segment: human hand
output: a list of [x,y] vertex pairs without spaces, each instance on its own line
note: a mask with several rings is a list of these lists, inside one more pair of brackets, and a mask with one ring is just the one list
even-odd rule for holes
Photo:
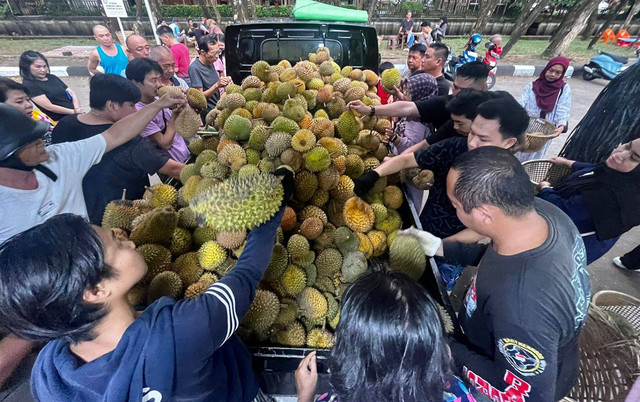
[[370,170],[358,178],[354,180],[354,193],[360,197],[364,196],[367,193],[372,189],[376,182],[381,176],[374,170]]
[[368,115],[371,111],[371,107],[364,104],[361,100],[355,100],[348,103],[347,106],[349,109],[354,110],[362,115]]
[[394,129],[390,127],[386,127],[385,130],[385,137],[388,142],[395,134],[394,131]]
[[553,157],[549,159],[548,160],[548,161],[553,163],[554,164],[564,166],[571,167],[574,162],[563,157]]
[[230,77],[221,77],[218,82],[220,88],[221,87],[225,87],[229,85],[232,81]]
[[318,378],[316,358],[316,352],[314,351],[301,360],[298,368],[295,372],[296,387],[299,402],[311,402],[314,400]]
[[295,183],[294,178],[294,172],[290,168],[286,166],[282,166],[275,170],[273,174],[279,178],[280,178],[284,191],[283,201],[282,204],[286,204],[291,198],[293,194],[294,190]]
[[555,138],[561,135],[563,132],[565,128],[565,126],[564,125],[560,125],[555,129],[554,134],[552,138]]
[[157,100],[158,104],[162,109],[166,108],[170,108],[174,106],[178,107],[187,104],[187,99],[185,94],[171,91],[168,92]]
[[543,181],[539,183],[538,186],[537,185],[539,191],[546,188],[551,188],[551,184],[550,183],[546,181]]
[[424,251],[426,256],[432,257],[436,254],[442,244],[442,239],[439,238],[426,231],[420,230],[412,226],[408,229],[399,231],[398,234],[411,235],[415,237],[419,242]]
[[399,87],[395,86],[394,86],[392,91],[389,92],[390,95],[393,95],[394,99],[398,101],[404,101],[405,99],[405,97]]

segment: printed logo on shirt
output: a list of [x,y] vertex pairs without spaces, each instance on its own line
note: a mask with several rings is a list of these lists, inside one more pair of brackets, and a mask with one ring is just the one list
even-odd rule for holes
[[466,294],[465,299],[465,308],[467,316],[471,317],[475,311],[477,307],[476,279],[476,277],[474,277],[473,281]]
[[507,370],[506,371],[503,379],[507,386],[503,392],[493,386],[487,381],[480,376],[465,367],[465,375],[472,385],[476,387],[476,389],[495,402],[526,402],[530,394],[531,388],[530,384]]
[[50,200],[41,206],[37,214],[43,219],[47,219],[52,216],[52,213],[57,209],[56,207],[56,203]]
[[589,275],[586,269],[587,264],[586,251],[582,238],[578,235],[575,240],[573,249],[574,269],[572,275],[571,282],[574,292],[574,302],[576,310],[576,314],[574,318],[574,329],[578,328],[585,322],[587,314],[589,303],[590,286],[589,281]]
[[525,376],[531,376],[541,374],[544,370],[546,366],[546,361],[543,355],[534,348],[516,340],[508,338],[503,338],[498,341],[498,349],[504,356],[508,363],[520,373]]
[[143,390],[143,395],[142,402],[161,402],[162,400],[162,396],[160,392],[158,391],[152,390],[148,387],[144,387]]

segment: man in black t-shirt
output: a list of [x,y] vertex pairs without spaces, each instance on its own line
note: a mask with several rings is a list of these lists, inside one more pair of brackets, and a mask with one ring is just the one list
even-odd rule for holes
[[480,391],[492,400],[532,402],[561,400],[572,387],[578,374],[578,337],[586,319],[590,295],[590,282],[586,267],[586,253],[582,239],[575,225],[560,209],[534,196],[528,176],[516,158],[505,150],[495,147],[482,147],[466,153],[456,159],[447,177],[447,193],[460,219],[466,226],[491,240],[490,245],[468,244],[445,241],[429,233],[414,229],[403,232],[416,236],[428,256],[443,256],[463,265],[478,265],[478,271],[468,291],[458,317],[465,336],[449,342],[454,363],[460,372]]
[[411,17],[412,17],[412,13],[407,11],[406,17],[401,22],[400,27],[398,33],[398,38],[400,45],[400,49],[405,48],[408,35],[409,32],[411,32],[414,22]]
[[456,215],[455,210],[446,195],[445,180],[453,161],[461,154],[482,146],[496,146],[517,151],[524,140],[524,133],[528,125],[529,118],[526,112],[512,96],[507,96],[485,102],[477,108],[477,116],[474,120],[468,138],[460,137],[447,139],[413,153],[404,153],[385,162],[354,180],[356,195],[363,196],[373,187],[378,178],[390,175],[408,168],[430,169],[434,174],[434,182],[429,191],[429,196],[419,218],[424,229],[441,237],[452,236],[465,228]]
[[[88,171],[83,180],[83,192],[90,222],[97,225],[101,224],[105,207],[110,201],[121,198],[124,190],[126,190],[126,199],[140,199],[149,183],[148,175],[162,173],[178,179],[184,165],[171,159],[166,151],[159,149],[147,140],[138,136],[103,156],[101,161]],[[110,74],[102,74],[92,77],[90,84],[90,114],[68,116],[60,121],[52,133],[53,144],[81,140],[106,131],[112,124],[130,114],[136,112],[135,103],[140,100],[140,90],[128,80],[122,77]]]
[[450,85],[448,81],[444,76],[443,73],[444,66],[447,61],[449,54],[449,50],[446,45],[439,43],[433,43],[429,45],[422,59],[422,67],[423,71],[433,76],[438,83],[438,96],[449,95]]

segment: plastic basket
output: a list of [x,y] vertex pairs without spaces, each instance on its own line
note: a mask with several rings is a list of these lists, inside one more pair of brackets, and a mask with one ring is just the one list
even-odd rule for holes
[[525,146],[522,152],[529,153],[538,151],[542,149],[546,142],[553,138],[556,128],[554,124],[544,119],[531,117],[529,123],[529,125],[526,131],[526,141]]
[[570,173],[571,169],[567,166],[555,164],[546,160],[532,160],[530,161],[523,162],[522,166],[528,175],[532,183],[537,186],[542,181],[546,181],[550,183],[553,188],[555,186],[560,182]]

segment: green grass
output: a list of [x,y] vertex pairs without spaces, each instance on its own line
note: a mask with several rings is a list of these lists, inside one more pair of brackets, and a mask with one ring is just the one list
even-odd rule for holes
[[[634,57],[634,50],[631,48],[624,48],[608,44],[597,43],[591,50],[587,49],[588,41],[574,40],[564,55],[576,63],[583,63],[587,61],[600,50],[621,56]],[[518,41],[503,61],[507,63],[514,63],[529,60],[539,60],[542,53],[550,43],[546,40],[532,40],[528,39]],[[386,40],[382,44],[380,49],[383,59],[402,59],[406,57],[407,51],[397,50],[392,51],[386,49],[387,45]],[[466,45],[468,38],[453,38],[446,41],[456,54],[460,54]],[[479,48],[482,56],[486,50],[484,44],[487,40],[483,38],[483,43]],[[503,46],[507,43],[509,38],[508,36],[503,36]]]
[[59,38],[55,39],[27,39],[23,40],[15,39],[0,39],[0,53],[4,56],[18,56],[28,50],[35,50],[40,52],[44,52],[61,47],[73,45],[77,46],[96,45],[96,41],[92,39],[72,39]]

